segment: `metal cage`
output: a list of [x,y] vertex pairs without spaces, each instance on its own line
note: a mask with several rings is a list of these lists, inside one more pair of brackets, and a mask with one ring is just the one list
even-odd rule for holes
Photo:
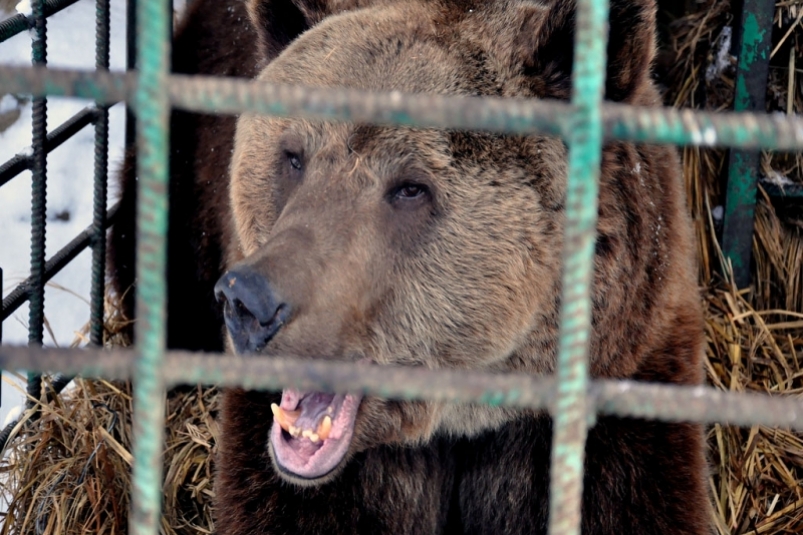
[[[251,81],[170,75],[168,56],[172,13],[166,0],[137,0],[135,10],[138,70],[120,74],[108,72],[108,0],[97,0],[97,71],[87,72],[46,69],[46,17],[77,0],[34,0],[32,16],[19,15],[0,24],[0,42],[33,26],[33,68],[0,67],[0,91],[34,95],[33,156],[14,159],[0,167],[0,186],[25,167],[33,170],[31,276],[3,301],[2,320],[26,299],[30,300],[30,347],[0,346],[0,369],[18,368],[134,380],[134,460],[130,533],[137,535],[156,535],[159,526],[162,439],[165,389],[179,383],[213,383],[263,389],[298,388],[331,391],[349,391],[402,399],[450,400],[551,410],[554,423],[551,472],[549,534],[579,534],[584,452],[587,431],[597,414],[696,422],[726,421],[738,425],[788,426],[803,431],[803,405],[796,399],[721,392],[707,387],[686,387],[589,379],[587,354],[590,325],[589,289],[593,264],[599,167],[603,140],[615,139],[680,145],[727,146],[743,149],[803,150],[803,118],[749,113],[706,113],[603,103],[608,0],[577,0],[577,24],[572,98],[569,102],[388,94],[278,86]],[[257,113],[370,123],[466,129],[523,134],[542,133],[562,137],[569,147],[562,309],[557,372],[553,378],[397,368],[375,368],[346,363],[296,361],[289,359],[246,360],[235,356],[208,356],[165,351],[165,276],[169,114],[171,107],[206,113]],[[125,100],[136,112],[139,173],[136,332],[135,350],[102,351],[101,343],[105,229],[114,221],[114,209],[106,213],[106,149],[108,105]],[[44,261],[45,155],[76,130],[92,122],[96,127],[95,209],[93,225],[51,259]],[[91,336],[94,347],[81,350],[41,349],[44,282],[90,244],[93,249]],[[72,96],[93,100],[97,103],[49,134],[46,130],[46,95]]]

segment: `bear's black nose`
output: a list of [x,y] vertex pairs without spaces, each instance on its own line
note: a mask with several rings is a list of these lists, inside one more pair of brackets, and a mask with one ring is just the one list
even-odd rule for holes
[[263,349],[289,318],[291,308],[279,299],[266,278],[246,266],[226,272],[216,284],[214,289],[216,299],[223,304],[225,322],[238,354],[258,352]]

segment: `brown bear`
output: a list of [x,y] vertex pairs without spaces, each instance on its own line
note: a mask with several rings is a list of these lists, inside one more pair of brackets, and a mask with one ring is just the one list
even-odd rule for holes
[[[567,151],[559,138],[366,125],[244,115],[235,119],[176,113],[172,119],[169,256],[168,333],[170,347],[220,350],[223,321],[233,350],[260,358],[283,355],[423,367],[548,374],[555,367]],[[447,403],[391,401],[368,397],[287,390],[280,394],[231,389],[224,393],[216,484],[216,529],[220,535],[352,533],[546,533],[551,423],[546,413]],[[269,83],[366,90],[567,100],[570,90],[575,6],[571,0],[526,1],[394,0],[247,0],[195,0],[174,42],[173,65],[176,72],[255,77]],[[691,234],[676,152],[671,148],[613,142],[603,150],[589,364],[593,376],[693,385],[702,381],[703,332]],[[582,523],[583,534],[702,534],[710,532],[701,426],[604,417],[590,430],[586,450]],[[649,74],[655,48],[655,6],[652,0],[611,0],[606,99],[647,107],[661,102]],[[124,214],[113,236],[117,286],[122,290],[133,284],[133,172],[124,180]]]

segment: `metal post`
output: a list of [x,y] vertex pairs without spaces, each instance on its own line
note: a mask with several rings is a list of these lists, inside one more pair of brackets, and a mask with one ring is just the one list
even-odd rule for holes
[[598,183],[601,157],[602,129],[601,107],[605,82],[608,6],[608,0],[577,0],[572,102],[575,107],[571,129],[565,134],[569,146],[563,260],[561,323],[557,367],[556,396],[553,413],[553,436],[550,473],[549,535],[580,535],[585,444],[588,430],[589,409],[587,393],[589,379],[587,357],[591,325],[590,288],[592,278],[598,199]]
[[165,0],[139,0],[137,7],[137,25],[139,81],[134,99],[134,104],[137,116],[138,166],[137,231],[136,346],[138,357],[135,365],[133,386],[134,426],[132,496],[129,532],[133,535],[154,535],[158,533],[161,499],[162,464],[161,453],[164,430],[164,382],[161,371],[165,347],[166,257],[169,103],[166,88],[169,60],[168,29],[171,19]]
[[[47,133],[47,97],[38,97],[33,99],[32,120],[32,139],[33,153],[32,172],[31,247],[30,274],[32,283],[29,306],[29,345],[40,346],[43,340],[44,304],[45,237],[46,225],[46,151],[45,144]],[[44,10],[44,0],[34,0],[32,4],[34,27],[32,43],[32,63],[37,66],[46,66],[46,20]],[[28,394],[35,399],[39,399],[41,388],[41,374],[31,373],[28,378]]]
[[[722,242],[723,254],[731,261],[735,283],[740,288],[750,285],[750,269],[758,175],[760,166],[760,150],[731,150],[729,158],[728,182],[726,192]],[[771,45],[772,28],[775,5],[775,0],[744,0],[739,19],[738,58],[734,104],[734,111],[764,111]]]
[[[90,306],[90,340],[94,345],[103,346],[105,282],[107,177],[108,159],[108,126],[109,116],[108,107],[101,103],[96,103],[98,116],[95,125],[95,149],[93,222],[94,232],[92,247],[92,272]],[[109,71],[109,51],[110,23],[109,0],[96,0],[96,70],[101,71]]]
[[[126,7],[126,70],[129,72],[136,70],[137,40],[136,36],[137,22],[137,0],[127,0]],[[134,147],[136,140],[136,119],[133,113],[131,102],[126,101],[125,146],[126,151]]]

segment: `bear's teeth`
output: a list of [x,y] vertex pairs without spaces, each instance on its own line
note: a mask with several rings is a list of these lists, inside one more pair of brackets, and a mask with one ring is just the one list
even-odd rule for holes
[[320,423],[316,431],[309,429],[302,429],[294,425],[300,415],[301,410],[292,411],[284,410],[275,403],[272,403],[271,408],[275,421],[279,424],[282,429],[294,437],[299,437],[308,438],[311,442],[316,443],[320,440],[326,440],[331,432],[332,420],[330,416],[326,415]]
[[313,432],[312,430],[307,429],[302,432],[302,437],[309,439],[312,443],[317,443],[320,439],[319,435]]
[[300,410],[290,411],[284,410],[275,403],[271,404],[271,409],[275,419],[284,430],[290,432],[290,429],[297,420],[301,412]]
[[323,419],[319,425],[317,431],[317,436],[324,440],[328,438],[331,431],[332,421],[331,417],[327,415]]

